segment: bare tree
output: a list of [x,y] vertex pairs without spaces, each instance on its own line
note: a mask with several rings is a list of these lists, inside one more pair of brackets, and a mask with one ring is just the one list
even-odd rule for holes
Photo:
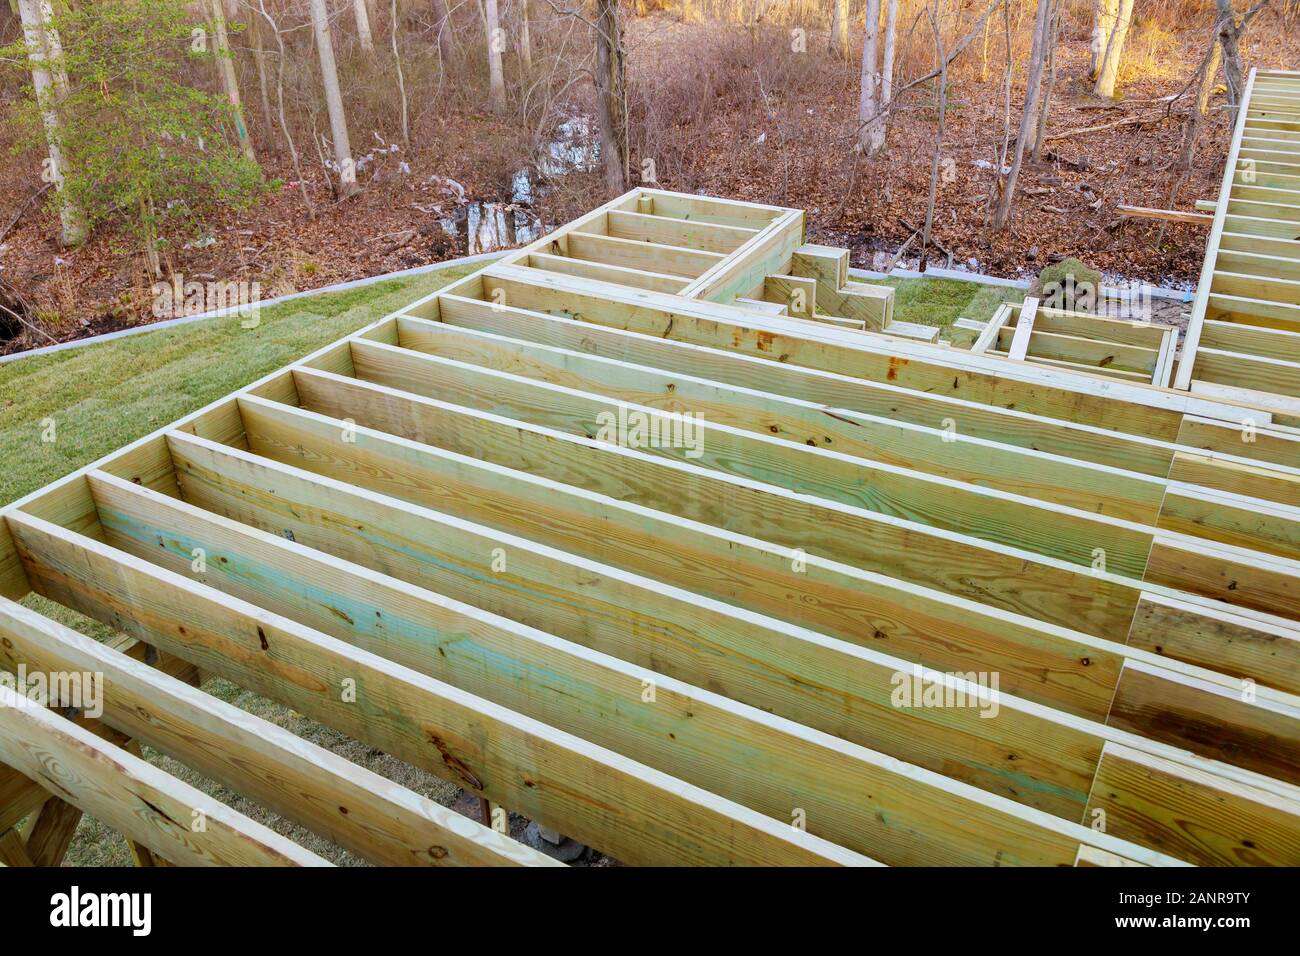
[[286,50],[278,24],[271,16],[266,7],[266,0],[258,0],[259,13],[270,28],[278,49],[277,90],[278,117],[280,126],[290,153],[301,197],[310,219],[315,220],[315,209],[308,192],[301,166],[300,157],[287,122],[284,101],[284,74],[286,62]]
[[1094,91],[1097,96],[1108,98],[1114,97],[1115,86],[1123,50],[1133,13],[1133,0],[1119,0],[1117,14],[1113,29],[1107,39],[1098,74]]
[[233,111],[235,126],[241,149],[246,159],[256,163],[256,157],[245,121],[239,88],[234,66],[233,55],[230,49],[224,8],[222,0],[211,0],[209,6],[213,20],[216,47],[215,56],[224,91]]
[[1063,12],[1061,0],[1054,0],[1054,5],[1050,15],[1046,53],[1047,59],[1047,74],[1032,147],[1032,160],[1035,164],[1040,161],[1042,148],[1046,138],[1046,129],[1049,118],[1056,79],[1057,63],[1056,51]]
[[502,53],[505,47],[504,31],[499,27],[498,0],[486,0],[484,20],[487,38],[488,59],[490,79],[490,104],[493,113],[504,114],[506,107],[506,101],[502,61]]
[[352,157],[345,113],[339,83],[327,8],[325,0],[311,0],[310,4],[330,122],[336,163],[338,167],[341,195],[345,198],[355,194],[359,188],[356,179],[355,163]]
[[875,122],[870,126],[869,147],[872,154],[877,154],[883,149],[887,133],[888,120],[893,98],[893,80],[896,40],[896,27],[898,8],[898,0],[887,0],[886,19],[883,48],[883,58],[880,77],[880,110]]
[[444,72],[453,57],[455,46],[455,39],[446,0],[431,0],[431,8],[437,36],[437,43]]
[[599,104],[598,115],[600,146],[607,189],[612,193],[620,193],[626,190],[629,177],[628,163],[627,112],[625,74],[621,27],[618,14],[618,0],[596,0],[596,57],[595,86]]
[[879,77],[878,56],[878,45],[880,10],[880,0],[866,0],[863,54],[860,74],[859,123],[858,147],[861,153],[871,154],[872,127],[877,124],[880,110],[878,84]]
[[410,134],[408,102],[402,61],[398,46],[397,30],[398,16],[397,0],[390,0],[390,39],[398,82],[400,99],[402,132],[404,145],[409,148],[410,144]]
[[1089,77],[1094,83],[1100,74],[1104,55],[1118,15],[1119,0],[1092,0],[1093,21],[1090,45],[1090,68]]
[[924,272],[932,234],[942,151],[946,129],[946,117],[948,62],[942,39],[942,33],[937,10],[940,0],[936,0],[935,8],[926,10],[931,23],[939,69],[939,104],[937,130],[932,157],[927,207],[922,236],[922,245],[918,269]]
[[58,65],[62,50],[58,34],[52,25],[50,7],[39,0],[19,0],[18,7],[33,78],[33,87],[39,104],[47,142],[49,160],[45,179],[54,184],[60,199],[59,206],[62,244],[66,246],[80,245],[87,238],[87,226],[82,208],[68,198],[64,188],[64,164],[59,106],[66,93],[67,79]]
[[358,37],[363,50],[368,55],[374,55],[374,44],[370,21],[370,12],[367,6],[367,0],[352,0],[353,11],[356,24]]
[[849,0],[832,0],[832,17],[829,41],[829,53],[847,59],[849,54],[848,35]]
[[993,228],[1000,230],[1005,227],[1008,221],[1027,142],[1036,126],[1037,114],[1044,61],[1044,51],[1051,0],[1038,0],[1025,98],[1013,160],[993,219]]
[[532,52],[529,22],[528,0],[517,0],[519,24],[519,48],[522,68],[526,76],[532,74]]

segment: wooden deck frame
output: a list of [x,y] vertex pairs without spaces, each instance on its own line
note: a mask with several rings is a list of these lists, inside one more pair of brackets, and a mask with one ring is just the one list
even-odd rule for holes
[[[1259,336],[1225,334],[1206,327],[1239,324],[1245,332],[1273,330],[1300,334],[1300,200],[1297,143],[1293,135],[1280,129],[1291,116],[1277,112],[1280,102],[1277,91],[1300,92],[1300,75],[1268,77],[1262,88],[1255,86],[1262,74],[1252,70],[1239,111],[1175,384],[1177,388],[1194,390],[1193,383],[1300,398],[1299,355],[1254,351],[1253,344],[1267,341]],[[1236,345],[1225,349],[1226,338]]]
[[[33,590],[117,627],[159,651],[242,685],[631,863],[1036,864],[1296,864],[1300,845],[1300,448],[1287,412],[1159,388],[1174,351],[1165,331],[1134,328],[1126,340],[1154,385],[952,349],[915,338],[835,326],[827,295],[889,303],[891,297],[848,282],[842,253],[804,244],[801,211],[637,189],[518,252],[0,511],[0,594],[15,601]],[[106,727],[164,751],[375,862],[540,863],[521,847],[237,717],[196,689],[0,600],[0,633],[12,634],[0,666],[97,667],[109,681]],[[597,422],[635,413],[660,422],[697,412],[699,445],[632,447],[595,436]],[[892,692],[909,673],[997,710],[897,707]],[[343,800],[393,801],[406,823],[382,832],[336,814]],[[0,819],[13,819],[44,794],[0,769]],[[1238,256],[1285,258],[1267,235],[1224,247]],[[1082,825],[1096,808],[1123,820],[1122,834],[1098,834]],[[259,786],[250,767],[296,780],[293,795]],[[1043,310],[1027,337],[1069,335]],[[361,707],[340,704],[333,687],[356,678]],[[800,315],[787,295],[796,283],[814,293]],[[1284,206],[1275,194],[1245,192],[1233,201]],[[1079,342],[1101,342],[1102,327],[1077,326]],[[167,722],[133,717],[145,701]],[[448,852],[412,860],[427,842]],[[767,294],[785,314],[754,307]]]

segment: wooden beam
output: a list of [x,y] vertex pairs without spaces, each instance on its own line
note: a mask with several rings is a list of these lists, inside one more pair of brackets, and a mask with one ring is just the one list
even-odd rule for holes
[[[172,861],[186,865],[328,865],[322,859],[145,762],[45,708],[21,702],[11,689],[0,685],[0,760],[25,772],[56,795]],[[191,825],[201,816],[205,827],[200,833]]]
[[0,662],[12,669],[24,663],[30,671],[100,674],[105,722],[304,827],[378,865],[555,865],[552,859],[500,835],[258,717],[241,710],[12,602],[0,600]]
[[591,234],[574,231],[567,235],[567,252],[570,257],[650,272],[696,278],[724,259],[722,254]]
[[1137,218],[1155,219],[1165,221],[1206,226],[1211,225],[1215,219],[1212,215],[1196,212],[1162,209],[1118,204],[1115,209],[1122,215]]
[[[913,468],[937,475],[1131,521],[1154,525],[1165,485],[1159,478],[964,434],[961,430],[916,425],[899,416],[868,415],[775,392],[690,374],[692,349],[658,340],[647,340],[644,352],[626,334],[576,328],[574,323],[549,319],[555,334],[540,334],[529,318],[500,316],[493,323],[475,323],[514,334],[507,335],[416,319],[399,319],[400,342],[404,348],[513,373],[623,401],[667,410],[693,408],[707,420],[773,436],[795,444],[828,447],[858,458]],[[719,374],[739,382],[752,380],[741,373],[756,363],[742,359],[722,369],[699,368],[700,373]],[[959,410],[934,402],[935,423]],[[789,388],[817,398],[820,382],[813,378],[805,389]],[[789,375],[792,387],[807,375]],[[854,396],[847,388],[844,395],[825,395],[830,399]],[[1006,431],[1020,422],[1009,418]],[[618,354],[642,361],[620,361]],[[513,337],[528,334],[533,340]]]
[[607,215],[607,232],[612,237],[679,246],[724,254],[734,252],[761,230],[755,228],[731,226],[692,221],[687,221],[661,216],[645,215],[638,212],[610,211]]
[[686,278],[586,260],[543,253],[530,254],[528,264],[533,268],[648,289],[673,294],[679,293],[690,282]]
[[[794,444],[755,430],[746,430],[700,418],[695,421],[692,441],[646,442],[645,453],[741,478],[753,478],[795,492],[1088,565],[1097,547],[1105,548],[1116,572],[1140,575],[1151,541],[1151,532],[1096,515],[958,482],[942,481],[918,471],[852,457],[826,447]],[[665,435],[672,432],[674,412],[609,400],[599,395],[378,343],[354,342],[354,361],[360,379],[415,395],[438,398],[470,408],[492,408],[495,412],[572,435],[601,436],[596,423],[638,414],[661,423]]]
[[[1075,564],[887,515],[712,471],[680,461],[486,413],[315,370],[297,369],[294,374],[306,409],[504,466],[653,508],[734,530],[769,542],[980,600],[1066,626],[1107,628],[1125,627],[1137,600],[1134,585],[1115,576],[1097,576],[1090,565]],[[967,568],[982,568],[981,585],[973,586]]]
[[[1006,848],[1014,846],[1025,862],[1057,858],[1073,850],[1077,829],[1030,823],[1030,816],[998,800],[972,800],[938,776],[907,767],[905,779],[878,755],[717,695],[702,692],[661,673],[640,668],[386,576],[178,503],[117,480],[95,481],[111,541],[140,555],[153,554],[174,571],[190,568],[192,546],[203,547],[210,558],[203,580],[231,594],[319,629],[349,643],[641,761],[779,819],[790,813],[792,794],[807,815],[809,832],[892,863],[1013,860]],[[948,830],[937,820],[983,820],[979,837],[965,824]],[[161,553],[154,544],[159,539],[178,542]],[[359,624],[383,616],[383,629]],[[908,799],[893,804],[893,793],[907,789]],[[882,829],[877,816],[883,805],[889,821]],[[646,685],[654,688],[653,702],[643,699]],[[872,793],[871,802],[844,795]],[[925,810],[931,800],[947,809]]]
[[1032,297],[1027,297],[1019,311],[1013,335],[1007,350],[1009,359],[1016,361],[1023,361],[1027,356],[1030,344],[1030,340],[1034,330],[1034,323],[1039,300]]
[[1159,843],[1194,864],[1208,866],[1295,866],[1300,863],[1300,835],[1294,827],[1296,802],[1261,789],[1229,780],[1121,745],[1106,744],[1089,804],[1089,813],[1102,812],[1106,833],[1139,843]]
[[787,210],[733,253],[731,257],[711,268],[683,291],[682,296],[709,302],[727,302],[758,287],[767,275],[785,271],[785,265],[803,240],[804,214],[801,210]]
[[121,622],[134,635],[378,748],[486,796],[628,862],[717,862],[759,864],[864,864],[864,858],[620,756],[166,570],[20,512],[9,517],[30,573],[44,594],[101,620]]
[[636,363],[680,375],[692,375],[785,398],[806,399],[826,406],[837,415],[845,411],[942,430],[949,434],[983,439],[1162,477],[1167,473],[1176,446],[1155,440],[972,401],[903,388],[888,381],[875,382],[817,369],[805,368],[641,332],[605,326],[511,306],[494,307],[483,301],[446,295],[441,312],[443,324],[505,336]]

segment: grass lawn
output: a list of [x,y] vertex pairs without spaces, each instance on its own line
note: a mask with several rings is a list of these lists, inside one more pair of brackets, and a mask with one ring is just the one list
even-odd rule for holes
[[[16,499],[271,372],[478,268],[474,266],[400,278],[356,289],[304,298],[263,309],[259,328],[242,329],[237,316],[144,333],[93,346],[0,364],[0,505]],[[204,690],[443,804],[450,805],[460,796],[459,788],[219,678],[209,678]],[[1023,297],[1018,291],[950,280],[905,279],[881,281],[897,290],[896,319],[946,327],[958,316],[987,320],[998,303]],[[144,748],[147,760],[337,864],[355,864],[362,861],[302,828],[266,810],[161,753]],[[64,865],[132,865],[128,846],[121,835],[88,816],[82,819]],[[113,636],[110,628],[33,594],[23,602],[40,612],[101,640]],[[514,816],[511,828],[517,835],[526,821]],[[54,441],[42,440],[52,421]]]
[[989,321],[998,306],[1005,302],[1021,302],[1026,292],[1018,289],[949,279],[925,278],[893,278],[878,280],[857,280],[895,288],[894,320],[941,327],[941,338],[948,339],[947,330],[957,318],[962,317],[980,321]]
[[[244,330],[237,315],[120,338],[106,343],[0,364],[0,505],[43,486],[331,342],[476,269],[480,264],[400,278],[363,287],[302,298],[262,309],[259,328]],[[42,441],[52,421],[55,441]]]

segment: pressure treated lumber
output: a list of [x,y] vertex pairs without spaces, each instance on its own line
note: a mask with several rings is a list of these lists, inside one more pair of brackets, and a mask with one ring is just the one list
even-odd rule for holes
[[[29,572],[42,593],[100,620],[122,623],[128,632],[260,694],[586,842],[602,842],[602,848],[627,862],[862,865],[869,860],[552,728],[129,555],[22,513],[8,517],[18,534]],[[354,689],[357,703],[344,702],[343,690]]]
[[[108,509],[109,540],[142,555],[155,555],[174,570],[188,567],[193,546],[202,547],[212,558],[202,580],[355,645],[650,764],[675,766],[678,775],[777,818],[790,813],[792,802],[806,812],[808,831],[892,863],[1014,861],[1002,847],[1059,843],[1048,855],[1072,850],[1080,832],[1064,827],[1042,829],[1011,807],[995,801],[970,802],[971,793],[913,769],[901,781],[877,755],[667,677],[573,645],[424,590],[312,552],[292,542],[172,503],[120,481],[91,478]],[[943,812],[919,812],[929,800],[951,805]],[[1058,856],[1033,857],[1028,849],[1022,862],[1041,862]],[[945,828],[942,819],[964,820],[959,829]],[[851,795],[871,792],[875,801],[866,804]],[[160,552],[153,544],[159,539],[175,543]],[[644,687],[653,686],[653,700],[646,701]],[[888,822],[882,827],[876,814],[883,809]],[[382,628],[360,623],[383,619]]]
[[14,671],[22,663],[30,671],[101,674],[106,722],[301,825],[374,863],[392,865],[557,865],[552,859],[304,740],[278,726],[225,703],[15,603],[0,598],[0,663]]
[[[140,759],[41,706],[24,703],[7,686],[0,686],[0,761],[16,767],[70,804],[91,814],[172,861],[187,865],[328,866],[313,854]],[[198,814],[204,818],[204,830],[197,833],[191,825]]]

